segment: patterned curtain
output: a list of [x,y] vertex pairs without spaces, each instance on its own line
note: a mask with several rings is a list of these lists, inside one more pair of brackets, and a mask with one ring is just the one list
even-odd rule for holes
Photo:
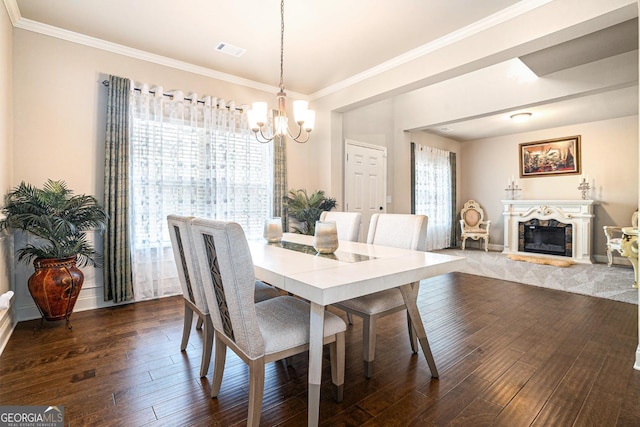
[[287,193],[288,189],[287,176],[286,140],[286,138],[276,138],[273,143],[274,145],[274,151],[273,155],[274,159],[273,180],[273,217],[282,217],[282,222],[283,230],[288,230],[288,218],[283,205],[283,198]]
[[457,201],[457,183],[456,176],[457,178],[456,159],[456,153],[451,152],[450,155],[451,183],[451,219],[452,223],[450,240],[449,247],[456,247],[458,239],[460,232],[460,228],[457,226],[458,222],[458,216],[456,211]]
[[265,219],[271,215],[273,191],[273,162],[270,152],[272,144],[260,144],[253,137],[247,123],[246,114],[235,108],[234,104],[208,96],[199,99],[197,94],[185,95],[177,90],[165,95],[162,87],[150,88],[144,85],[133,93],[131,107],[131,190],[132,256],[136,301],[181,293],[168,232],[166,215],[175,214],[233,221],[241,225],[249,239],[262,237]]
[[452,228],[453,209],[452,204],[452,176],[450,156],[450,151],[414,144],[414,184],[415,214],[428,215],[427,251],[450,247]]
[[114,76],[110,76],[108,90],[106,139],[105,144],[105,196],[104,205],[109,216],[103,242],[104,264],[103,268],[104,290],[104,301],[112,300],[116,303],[133,299],[133,287],[129,229],[129,101],[131,90],[131,83],[129,79]]

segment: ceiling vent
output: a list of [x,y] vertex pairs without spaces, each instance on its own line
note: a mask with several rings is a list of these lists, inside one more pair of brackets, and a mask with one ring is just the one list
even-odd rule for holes
[[239,57],[243,55],[246,51],[246,49],[240,48],[224,42],[220,42],[216,47],[216,50],[221,52],[235,57]]

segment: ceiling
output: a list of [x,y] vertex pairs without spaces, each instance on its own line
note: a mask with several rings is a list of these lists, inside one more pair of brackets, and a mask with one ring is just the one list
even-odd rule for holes
[[[4,0],[15,25],[50,33],[57,31],[65,37],[74,34],[112,43],[239,78],[250,86],[272,88],[278,85],[280,70],[280,3],[276,0],[245,0],[241,1],[195,0],[180,3],[173,0]],[[341,84],[445,36],[460,31],[481,31],[484,24],[502,13],[522,6],[528,0],[449,0],[445,1],[403,0],[376,2],[369,0],[290,0],[285,7],[284,61],[284,84],[287,92],[312,99],[319,92]],[[578,120],[618,117],[638,114],[638,89],[627,85],[573,99],[554,100],[552,104],[537,102],[533,105],[514,103],[505,111],[485,112],[475,115],[466,114],[443,123],[426,123],[423,129],[460,141],[513,133],[513,129],[504,126],[504,115],[510,111],[527,109],[540,119],[523,131],[574,123]],[[586,63],[637,49],[637,19],[628,24],[527,55],[520,59],[541,76]],[[246,50],[241,57],[230,56],[215,49],[221,42]],[[607,106],[598,113],[593,105]]]

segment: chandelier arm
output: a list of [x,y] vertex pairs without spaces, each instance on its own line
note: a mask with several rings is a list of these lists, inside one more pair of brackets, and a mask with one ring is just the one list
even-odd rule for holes
[[310,132],[306,132],[306,137],[304,140],[300,140],[299,138],[301,134],[301,131],[296,138],[292,137],[290,133],[290,135],[293,140],[298,143],[306,143],[310,138]]
[[301,125],[298,125],[299,127],[297,135],[295,137],[293,134],[290,130],[291,129],[287,128],[287,132],[290,137],[295,140],[297,140],[302,134],[302,130],[303,130]]
[[[254,131],[254,134],[257,141],[261,143],[268,143],[274,140],[276,135],[274,134],[271,138],[267,138],[264,134],[262,128],[262,127],[258,130],[260,131]],[[263,139],[262,141],[260,138],[260,137]]]

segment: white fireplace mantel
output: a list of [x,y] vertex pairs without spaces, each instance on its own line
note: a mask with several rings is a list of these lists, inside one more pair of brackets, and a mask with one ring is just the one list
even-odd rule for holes
[[[571,259],[578,263],[592,263],[591,246],[592,248],[593,200],[502,200],[504,207],[503,215],[504,219],[504,254],[537,255],[527,252],[518,252],[518,228],[520,222],[526,222],[532,219],[549,220],[556,220],[563,223],[572,224],[573,230],[572,255]],[[568,257],[544,255],[553,258],[566,259]]]

